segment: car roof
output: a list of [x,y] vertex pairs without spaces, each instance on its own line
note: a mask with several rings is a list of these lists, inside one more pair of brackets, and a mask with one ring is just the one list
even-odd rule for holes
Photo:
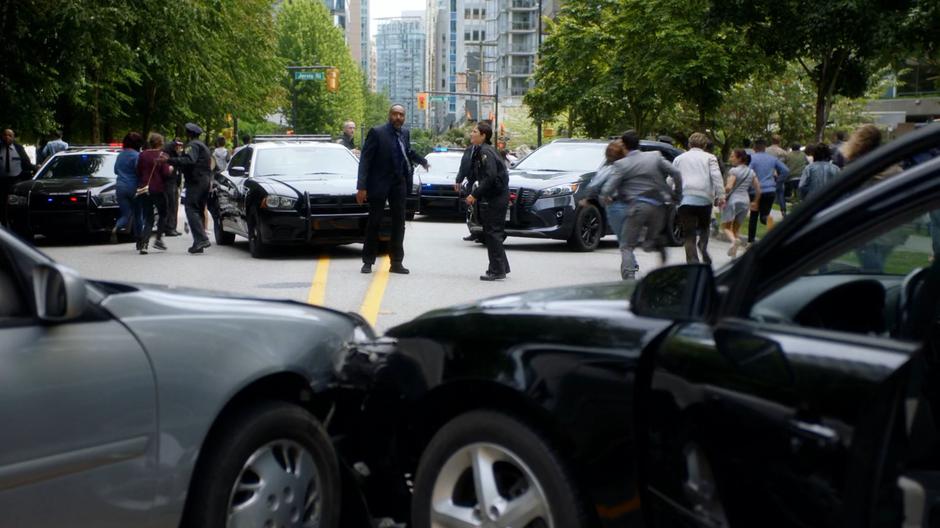
[[58,156],[82,154],[94,153],[99,154],[118,154],[122,150],[120,146],[73,146],[75,147],[70,147],[66,150],[58,152],[54,155]]
[[464,152],[462,149],[458,151],[457,150],[439,151],[432,151],[425,156],[435,156],[458,157],[462,157]]
[[301,147],[350,151],[346,147],[340,144],[318,141],[295,141],[269,141],[247,145],[256,150],[260,150],[279,149],[291,147]]

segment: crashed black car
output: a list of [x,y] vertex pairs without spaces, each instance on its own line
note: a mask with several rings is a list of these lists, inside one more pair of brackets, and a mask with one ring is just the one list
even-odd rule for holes
[[838,180],[808,199],[740,259],[717,272],[698,264],[652,270],[643,280],[526,292],[431,312],[388,331],[385,339],[359,346],[360,377],[371,385],[356,423],[360,444],[345,446],[347,455],[367,466],[382,492],[371,507],[413,527],[462,526],[565,527],[702,526],[934,526],[940,519],[940,259],[934,255],[940,212],[940,156],[913,164],[910,158],[940,145],[940,124],[905,136],[850,165]]
[[[587,187],[605,160],[604,154],[608,140],[582,140],[560,139],[541,147],[516,164],[509,172],[510,204],[507,214],[505,232],[509,236],[565,240],[571,249],[577,251],[592,251],[597,248],[602,237],[611,233],[604,205],[594,198],[585,206],[579,205],[580,200],[588,196]],[[679,150],[666,143],[643,140],[640,145],[642,151],[659,151],[667,161],[671,161],[680,154]],[[676,218],[676,204],[666,204],[671,209],[667,219],[667,231],[671,245],[681,245],[682,237]],[[482,235],[482,228],[470,210],[467,216],[468,227],[472,233]]]
[[[364,242],[368,216],[368,205],[356,203],[358,159],[344,146],[322,141],[309,141],[300,137],[279,139],[247,145],[234,154],[227,168],[215,178],[215,240],[220,245],[232,245],[236,235],[248,238],[250,255],[257,258],[269,256],[278,246],[303,245],[334,245]],[[417,204],[417,184],[410,191],[406,213],[412,218]],[[386,217],[379,239],[388,240],[391,222]]]
[[30,241],[35,234],[56,237],[80,235],[109,234],[116,224],[119,214],[115,188],[117,176],[113,170],[120,147],[86,147],[70,149],[56,154],[46,162],[33,178],[15,185],[8,198],[7,213],[11,230]]

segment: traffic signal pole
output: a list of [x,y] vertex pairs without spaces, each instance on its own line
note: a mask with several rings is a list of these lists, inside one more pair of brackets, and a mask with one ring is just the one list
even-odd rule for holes
[[[296,84],[298,80],[307,80],[326,81],[328,90],[332,92],[338,90],[339,78],[339,69],[333,66],[319,65],[311,66],[287,66],[287,69],[290,81],[291,103],[291,127],[297,134],[297,101]],[[302,72],[316,72],[324,70],[326,74],[306,76]]]

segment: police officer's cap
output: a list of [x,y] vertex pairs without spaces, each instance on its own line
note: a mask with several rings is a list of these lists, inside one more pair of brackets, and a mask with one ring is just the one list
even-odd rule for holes
[[185,124],[185,128],[187,132],[198,136],[203,134],[203,130],[199,126],[194,123],[189,123]]

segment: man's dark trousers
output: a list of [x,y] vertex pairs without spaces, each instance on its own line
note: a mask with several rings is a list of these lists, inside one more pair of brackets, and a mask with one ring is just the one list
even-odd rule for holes
[[193,235],[194,241],[194,246],[199,243],[208,241],[208,237],[205,231],[205,226],[203,225],[202,214],[207,205],[210,183],[207,179],[201,179],[192,183],[186,183],[186,194],[185,209],[186,217]]
[[407,187],[405,177],[397,177],[397,182],[390,187],[387,195],[369,193],[367,197],[369,208],[369,214],[365,241],[362,256],[363,262],[371,265],[375,263],[377,251],[379,230],[385,214],[385,205],[387,200],[390,209],[392,228],[389,252],[392,265],[401,265],[404,258],[403,242],[405,227],[405,208]]

